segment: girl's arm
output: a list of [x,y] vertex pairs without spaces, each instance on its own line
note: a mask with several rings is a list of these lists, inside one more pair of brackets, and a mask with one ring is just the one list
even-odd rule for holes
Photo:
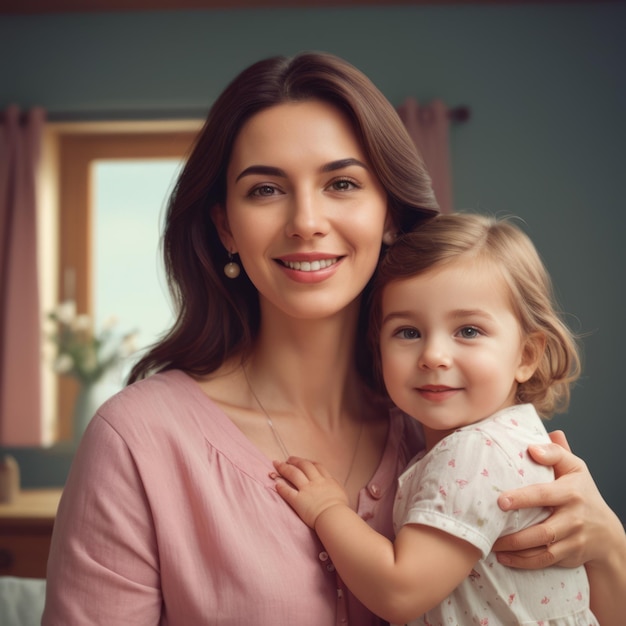
[[536,569],[556,564],[567,567],[586,566],[591,588],[591,608],[603,626],[621,625],[626,611],[626,534],[620,521],[601,496],[584,462],[570,452],[564,435],[560,431],[551,434],[552,440],[561,445],[534,446],[529,450],[536,462],[554,467],[557,480],[552,483],[531,486],[503,494],[499,499],[500,507],[504,510],[541,506],[555,508],[554,513],[542,523],[498,540],[494,547],[502,564],[524,569]]
[[479,549],[467,542],[431,527],[415,524],[403,525],[394,544],[371,528],[349,507],[345,491],[321,465],[291,456],[286,463],[275,462],[275,467],[286,480],[276,480],[276,490],[311,528],[315,530],[330,556],[340,576],[356,597],[374,613],[393,623],[405,623],[423,614],[441,602],[466,578],[481,555]]

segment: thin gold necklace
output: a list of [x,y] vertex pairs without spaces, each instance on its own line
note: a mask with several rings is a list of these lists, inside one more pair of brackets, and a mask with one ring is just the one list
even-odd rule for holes
[[[245,366],[242,366],[242,368],[247,385],[251,394],[265,416],[266,420],[275,440],[281,451],[285,459],[291,456],[278,431],[274,425],[272,419],[256,394],[249,379]],[[363,430],[363,420],[361,419],[355,446],[353,451],[350,465],[347,474],[343,483],[344,487],[346,486],[353,470],[357,455],[362,432]]]

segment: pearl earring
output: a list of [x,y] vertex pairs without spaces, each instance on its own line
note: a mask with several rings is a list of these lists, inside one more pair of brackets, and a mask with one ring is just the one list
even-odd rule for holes
[[388,246],[392,245],[397,237],[397,233],[393,231],[389,230],[388,230],[383,233],[383,236],[382,240],[384,244]]
[[224,267],[224,272],[227,277],[231,279],[234,279],[238,277],[241,269],[239,264],[233,261],[233,256],[231,252],[229,252],[229,261]]

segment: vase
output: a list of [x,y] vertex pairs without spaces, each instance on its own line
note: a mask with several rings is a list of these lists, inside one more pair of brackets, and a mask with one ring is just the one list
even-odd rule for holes
[[86,428],[102,402],[102,395],[98,384],[81,384],[75,403],[73,415],[73,439],[76,444],[80,440]]

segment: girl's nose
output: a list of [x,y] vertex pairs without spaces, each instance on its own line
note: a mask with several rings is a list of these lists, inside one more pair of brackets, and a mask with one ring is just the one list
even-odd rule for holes
[[286,227],[286,232],[289,237],[299,237],[303,239],[309,239],[318,236],[323,236],[328,233],[329,227],[329,222],[326,215],[323,198],[313,192],[307,192],[294,193],[290,208],[289,218]]
[[433,338],[424,339],[422,345],[422,350],[419,357],[419,367],[423,369],[450,368],[452,361],[451,355],[444,338]]

